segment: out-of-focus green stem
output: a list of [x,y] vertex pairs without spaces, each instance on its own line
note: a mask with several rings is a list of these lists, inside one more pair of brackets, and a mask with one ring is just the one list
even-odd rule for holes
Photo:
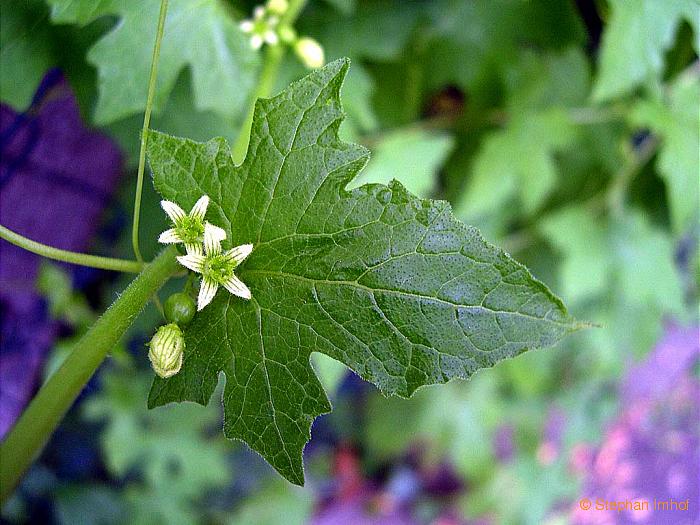
[[150,123],[150,119],[155,91],[157,75],[157,68],[167,11],[168,0],[161,0],[160,10],[158,24],[152,58],[149,80],[149,84],[142,131],[137,176],[137,181],[134,205],[134,211],[132,227],[132,240],[133,250],[136,258],[139,262],[143,262],[139,245],[139,230],[141,199],[143,187],[143,179],[145,168],[145,157],[148,134]]
[[0,502],[4,502],[11,494],[22,476],[43,447],[65,414],[108,353],[116,344],[151,297],[179,267],[175,257],[176,249],[170,246],[144,268],[141,272],[105,313],[82,338],[62,365],[44,384],[0,446]]
[[[232,150],[233,161],[238,164],[244,160],[249,143],[256,99],[269,97],[274,87],[280,65],[286,51],[285,45],[281,44],[266,46],[263,63],[263,67],[255,90],[252,96],[248,112]],[[290,0],[286,11],[280,20],[279,27],[291,27],[294,23],[308,0]]]

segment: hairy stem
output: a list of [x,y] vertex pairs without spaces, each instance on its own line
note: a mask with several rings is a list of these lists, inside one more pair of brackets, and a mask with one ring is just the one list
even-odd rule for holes
[[141,199],[143,187],[143,179],[145,168],[145,155],[149,129],[150,125],[150,119],[155,91],[157,75],[157,67],[166,16],[167,12],[168,0],[161,0],[160,10],[158,24],[151,65],[149,80],[149,84],[142,131],[137,176],[137,181],[134,205],[134,210],[132,228],[132,240],[133,250],[136,258],[139,262],[143,262],[139,245],[139,230]]
[[0,226],[0,238],[29,251],[47,258],[79,265],[115,271],[134,273],[139,273],[143,268],[142,262],[91,255],[55,248],[29,239],[1,225]]
[[[269,97],[272,93],[280,65],[286,50],[283,44],[266,46],[262,70],[255,90],[252,95],[250,108],[232,150],[233,161],[238,164],[243,161],[248,147],[256,100]],[[289,27],[293,25],[305,5],[307,0],[290,0],[286,11],[280,21],[279,27]]]
[[44,384],[0,446],[0,501],[4,502],[10,495],[26,470],[45,444],[81,391],[109,352],[116,344],[151,297],[178,268],[175,247],[169,247],[144,268],[141,273],[83,337],[62,365]]

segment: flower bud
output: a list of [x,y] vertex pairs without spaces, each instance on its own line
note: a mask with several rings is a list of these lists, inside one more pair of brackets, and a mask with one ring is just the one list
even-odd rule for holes
[[313,39],[306,37],[302,37],[294,44],[294,50],[297,55],[306,66],[310,68],[320,68],[325,63],[324,51],[320,44]]
[[267,10],[272,13],[279,15],[283,15],[287,11],[288,7],[288,0],[268,0],[267,5]]
[[184,337],[178,325],[172,323],[159,327],[156,333],[149,344],[150,348],[148,356],[153,369],[157,375],[163,378],[168,378],[178,373],[182,365],[183,359],[183,354],[185,346]]

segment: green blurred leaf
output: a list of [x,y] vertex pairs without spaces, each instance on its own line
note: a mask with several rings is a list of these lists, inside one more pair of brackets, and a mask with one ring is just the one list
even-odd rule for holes
[[[229,117],[235,116],[242,110],[254,83],[258,60],[245,35],[241,32],[223,4],[217,0],[205,0],[194,3],[187,0],[171,0],[166,21],[158,69],[158,80],[154,100],[155,113],[162,109],[180,71],[187,66],[191,68],[196,107],[200,110],[213,110]],[[159,10],[159,1],[132,2],[125,0],[48,0],[52,8],[53,23],[86,25],[104,15],[117,15],[120,22],[90,49],[87,58],[99,70],[99,97],[95,113],[95,121],[100,124],[106,124],[143,110],[146,104],[148,81]]]
[[539,226],[545,236],[561,253],[564,259],[560,267],[560,282],[563,297],[592,314],[592,320],[603,325],[601,329],[591,331],[590,336],[594,348],[614,353],[618,357],[610,363],[624,364],[618,356],[640,356],[647,352],[660,333],[663,317],[668,316],[684,319],[683,296],[679,272],[674,263],[674,246],[668,233],[652,225],[640,211],[632,210],[614,220],[607,221],[582,208],[571,207],[546,217]]
[[[177,80],[161,114],[153,117],[151,123],[151,128],[177,135],[186,135],[194,140],[205,140],[212,136],[223,136],[233,140],[239,133],[243,115],[231,118],[213,111],[201,111],[196,108],[195,99],[190,80],[183,71]],[[108,132],[117,141],[127,157],[127,162],[134,170],[137,166],[140,147],[140,135],[143,122],[142,116],[136,115],[114,122],[107,127]],[[161,227],[162,210],[156,201],[157,219],[159,223],[156,227]],[[153,223],[149,221],[144,221],[143,227],[150,227]],[[129,195],[127,201],[133,202],[133,195]],[[149,187],[143,190],[149,192]],[[145,240],[147,236],[142,234]],[[130,239],[126,239],[130,245]]]
[[626,297],[649,307],[655,306],[666,313],[677,313],[682,310],[682,291],[678,272],[674,263],[674,246],[668,233],[651,225],[643,214],[632,210],[625,215],[609,223],[600,219],[584,208],[570,207],[547,217],[540,224],[540,229],[565,258],[560,270],[563,295],[569,300],[577,302],[615,290]]
[[410,192],[422,197],[429,197],[436,188],[438,171],[446,159],[454,145],[454,139],[448,135],[415,128],[407,128],[385,133],[372,143],[371,148],[373,155],[367,166],[349,186],[350,190],[366,183],[388,184],[395,179],[402,183]]
[[315,352],[311,354],[311,361],[314,371],[318,377],[325,391],[332,396],[336,391],[342,380],[348,372],[347,367],[342,363],[324,354]]
[[424,443],[429,447],[427,452],[435,462],[449,460],[462,474],[471,479],[477,479],[486,475],[495,460],[492,447],[492,434],[497,425],[502,422],[504,408],[498,396],[498,371],[490,374],[478,374],[468,382],[456,382],[443,386],[422,389],[408,401],[394,398],[386,399],[379,397],[370,398],[365,439],[370,454],[381,464],[404,453],[413,445]]
[[640,84],[658,79],[663,71],[664,63],[664,54],[672,47],[677,29],[682,20],[686,20],[694,29],[696,38],[694,43],[696,52],[700,52],[698,16],[700,5],[699,0],[610,0],[611,13],[609,22],[603,34],[598,76],[593,93],[594,100],[601,101],[624,95]]
[[431,20],[430,32],[431,40],[425,55],[425,79],[430,90],[453,84],[458,85],[479,101],[493,98],[498,86],[498,78],[505,69],[516,62],[523,47],[561,49],[584,39],[583,27],[572,1],[547,2],[512,0],[441,0],[427,4]]
[[472,218],[497,213],[505,206],[517,202],[521,204],[526,214],[531,214],[538,210],[557,183],[557,170],[554,156],[556,152],[571,146],[575,137],[575,128],[564,110],[554,108],[544,111],[513,114],[506,127],[487,136],[473,163],[472,173],[461,199],[456,205],[458,216]]
[[112,488],[92,484],[90,485],[72,485],[60,488],[53,496],[56,506],[57,517],[60,523],[75,525],[115,525],[129,523],[129,518],[125,503],[116,490]]
[[564,260],[559,266],[561,292],[569,301],[579,302],[604,294],[611,285],[610,275],[614,268],[614,261],[610,246],[606,224],[598,220],[583,207],[570,207],[547,217],[540,222],[540,228],[548,240],[564,255]]
[[204,490],[225,485],[231,479],[225,458],[229,447],[225,440],[209,436],[209,429],[214,428],[220,420],[215,402],[205,410],[190,404],[182,404],[167,412],[147,410],[143,405],[143,399],[147,394],[150,375],[136,374],[129,368],[120,368],[102,376],[103,386],[101,393],[87,401],[83,413],[88,420],[104,421],[106,425],[101,437],[106,462],[109,469],[115,476],[123,478],[135,471],[143,475],[143,484],[130,485],[126,493],[126,500],[129,504],[132,522],[145,523],[199,523],[200,519],[192,506]]
[[405,2],[393,0],[365,0],[360,9],[354,10],[351,15],[338,17],[336,13],[329,9],[314,11],[311,16],[302,18],[298,23],[300,31],[311,34],[322,42],[328,56],[332,58],[346,56],[356,60],[361,58],[382,61],[389,61],[399,58],[419,20],[425,9],[420,2]]
[[301,525],[309,523],[313,507],[312,493],[289,485],[278,480],[273,481],[247,498],[243,504],[234,514],[227,523],[234,525],[244,524],[249,525]]
[[580,48],[572,47],[560,52],[549,52],[545,53],[528,50],[520,52],[516,63],[506,69],[503,75],[506,92],[506,104],[511,113],[526,108],[533,109],[545,109],[558,106],[573,107],[584,104],[589,94],[591,82],[590,64],[586,56]]
[[339,11],[343,14],[347,15],[351,14],[355,11],[356,5],[356,0],[324,0],[329,4],[335,7]]
[[185,360],[181,372],[168,380],[155,379],[149,400],[150,407],[187,399],[205,404],[213,393],[220,370],[226,373],[224,434],[244,440],[293,483],[303,483],[302,450],[309,437],[309,427],[315,416],[330,411],[330,404],[309,363],[309,354],[315,350],[341,361],[388,394],[409,396],[420,386],[469,376],[475,371],[532,348],[550,345],[579,325],[570,318],[561,302],[522,266],[454,218],[447,203],[414,198],[398,183],[364,186],[348,192],[345,188],[368,161],[365,148],[341,142],[336,135],[343,115],[338,94],[348,67],[348,60],[339,60],[309,75],[272,99],[257,101],[247,159],[238,167],[232,163],[229,146],[220,138],[203,144],[154,132],[149,141],[148,153],[157,189],[167,198],[188,209],[204,192],[210,196],[209,220],[225,228],[230,245],[253,242],[254,251],[237,273],[252,291],[253,299],[247,302],[223,292],[187,326]]
[[[458,147],[456,155],[447,166],[452,176],[470,174],[461,194],[455,198],[458,215],[470,221],[477,221],[496,236],[508,221],[522,212],[526,215],[533,215],[565,180],[559,177],[558,159],[570,150],[571,146],[580,142],[582,133],[568,113],[586,100],[590,87],[590,76],[587,59],[579,49],[570,48],[559,52],[537,52],[530,50],[521,51],[516,62],[503,67],[503,80],[505,88],[505,108],[497,114],[505,121],[501,129],[481,135],[479,148]],[[465,139],[475,141],[475,136],[467,135]],[[567,176],[566,183],[573,182]]]
[[75,292],[68,272],[54,264],[46,262],[40,268],[36,285],[38,290],[47,300],[52,317],[63,320],[73,327],[79,330],[85,330],[95,321],[97,316],[91,309],[86,299],[82,294]]
[[653,132],[658,133],[662,140],[658,161],[658,169],[666,184],[669,204],[674,231],[682,233],[697,221],[700,183],[699,147],[700,143],[700,114],[697,109],[700,98],[700,79],[696,70],[680,76],[669,88],[668,95],[665,99],[649,99],[638,102],[630,117],[634,124],[651,127]]
[[29,105],[40,81],[45,73],[54,63],[49,33],[42,19],[45,11],[39,2],[24,1],[14,3],[11,9],[7,5],[3,8],[0,20],[0,82],[0,99],[19,111],[25,110]]

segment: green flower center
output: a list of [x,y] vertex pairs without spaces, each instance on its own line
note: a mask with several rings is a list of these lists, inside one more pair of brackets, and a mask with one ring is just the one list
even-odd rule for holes
[[210,256],[205,259],[204,266],[202,273],[205,277],[219,284],[223,284],[232,276],[237,265],[235,261],[223,254],[216,255]]
[[202,220],[196,217],[186,216],[179,220],[176,226],[176,230],[181,240],[185,243],[196,243],[202,241],[204,232],[204,224]]

